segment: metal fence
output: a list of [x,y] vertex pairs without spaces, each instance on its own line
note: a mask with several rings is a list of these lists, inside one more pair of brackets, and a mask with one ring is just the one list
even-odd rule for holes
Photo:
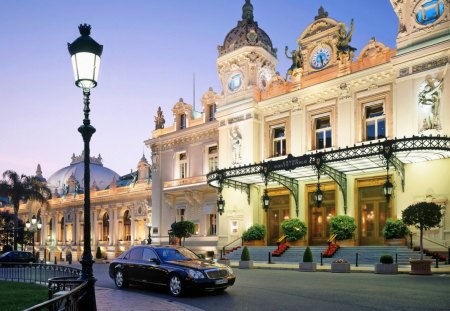
[[57,265],[35,264],[1,263],[0,268],[0,280],[6,280],[18,282],[33,283],[37,284],[48,285],[49,295],[49,300],[25,310],[27,311],[48,310],[54,311],[59,310],[83,310],[87,300],[82,298],[86,297],[87,289],[87,282],[79,279],[81,273],[80,269],[64,266]]

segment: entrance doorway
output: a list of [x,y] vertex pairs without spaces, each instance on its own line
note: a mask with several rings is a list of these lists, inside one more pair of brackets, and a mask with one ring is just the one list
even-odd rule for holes
[[384,242],[384,238],[382,232],[384,226],[387,218],[391,217],[390,212],[389,205],[386,201],[383,191],[383,186],[378,186],[366,187],[358,189],[359,197],[359,227],[360,245],[382,245]]
[[323,191],[323,201],[320,207],[317,207],[314,196],[314,192],[309,192],[308,195],[309,227],[310,245],[326,245],[328,240],[330,236],[330,218],[336,215],[335,202],[335,190],[330,190],[326,191]]
[[271,198],[270,207],[268,213],[268,245],[276,245],[278,240],[283,234],[281,229],[281,225],[283,221],[290,218],[290,212],[289,195],[280,195],[278,196],[272,196]]

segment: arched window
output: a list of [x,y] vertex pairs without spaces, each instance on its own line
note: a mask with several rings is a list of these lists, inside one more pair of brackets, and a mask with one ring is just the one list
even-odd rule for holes
[[131,241],[131,216],[129,211],[128,210],[124,213],[123,220],[124,228],[123,232],[124,236],[123,239],[126,241]]
[[52,217],[49,222],[48,228],[50,229],[48,231],[47,242],[51,242],[52,240],[52,234],[53,226],[52,219],[53,221]]
[[64,236],[64,227],[65,229],[64,221],[64,217],[62,217],[60,221],[60,231],[58,241],[61,242],[63,240]]
[[103,217],[102,234],[102,241],[109,241],[109,217],[108,213],[105,213]]

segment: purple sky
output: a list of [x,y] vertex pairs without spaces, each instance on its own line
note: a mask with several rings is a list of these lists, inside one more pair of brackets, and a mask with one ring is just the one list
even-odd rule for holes
[[[84,0],[70,1],[48,0],[33,1],[19,0],[0,0],[0,125],[0,173],[10,169],[32,176],[39,162],[46,178],[59,169],[69,165],[72,153],[80,154],[84,143],[77,129],[82,123],[83,116],[82,91],[75,86],[67,44],[79,36],[78,25],[85,22],[92,25],[92,37],[104,47],[98,85],[91,93],[91,123],[97,130],[91,141],[91,155],[102,155],[104,165],[122,175],[134,170],[143,153],[150,160],[149,150],[144,147],[143,141],[149,138],[154,127],[154,116],[158,107],[162,107],[168,127],[173,121],[171,109],[181,96],[187,104],[193,102],[193,72],[196,77],[196,108],[202,107],[200,99],[210,86],[219,93],[221,89],[216,68],[217,46],[222,44],[226,35],[241,19],[243,0],[140,0],[124,1],[104,0],[88,1]],[[394,49],[398,21],[388,0],[364,1],[356,0],[253,0],[255,21],[271,37],[274,47],[278,48],[279,70],[283,77],[291,62],[284,57],[284,46],[296,47],[296,40],[308,24],[313,21],[321,4],[328,12],[330,17],[349,24],[352,17],[356,20],[352,43],[359,53],[372,37]]]

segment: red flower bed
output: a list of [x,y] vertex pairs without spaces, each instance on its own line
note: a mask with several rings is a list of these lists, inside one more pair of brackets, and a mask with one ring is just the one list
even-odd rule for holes
[[287,243],[283,243],[281,244],[280,244],[276,250],[272,252],[272,256],[277,257],[281,256],[289,247]]
[[339,248],[340,246],[334,243],[330,242],[328,246],[327,250],[324,251],[323,256],[325,258],[331,258]]

